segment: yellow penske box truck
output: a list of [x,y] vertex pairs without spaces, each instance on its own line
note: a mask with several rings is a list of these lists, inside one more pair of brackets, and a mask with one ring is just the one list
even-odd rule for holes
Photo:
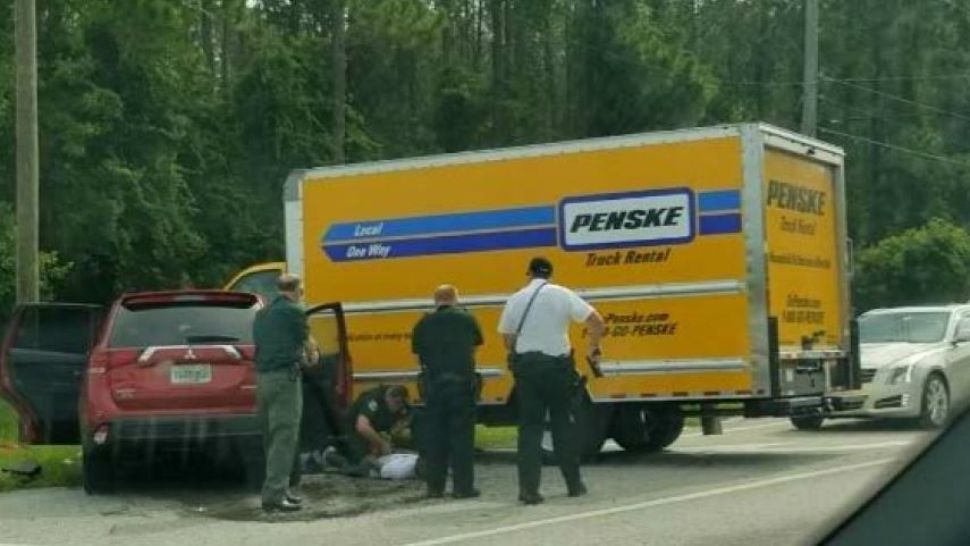
[[[858,365],[851,319],[842,150],[831,145],[766,125],[748,124],[663,132],[294,171],[285,186],[286,269],[305,278],[307,306],[335,301],[312,324],[318,338],[352,356],[352,369],[339,379],[346,394],[378,384],[403,383],[413,388],[418,369],[410,350],[411,327],[433,306],[429,295],[439,283],[458,286],[463,305],[476,315],[485,333],[485,343],[476,356],[484,383],[478,416],[487,424],[512,423],[513,386],[497,324],[505,299],[524,284],[527,260],[541,254],[555,263],[555,282],[571,287],[600,311],[606,322],[601,377],[595,377],[585,361],[577,358],[588,392],[580,417],[586,454],[595,453],[610,436],[627,450],[658,450],[677,440],[686,415],[789,416],[799,428],[818,427],[828,393],[858,388]],[[269,264],[239,275],[233,286],[255,286],[284,266]],[[577,355],[585,354],[584,330],[578,325],[571,333]]]

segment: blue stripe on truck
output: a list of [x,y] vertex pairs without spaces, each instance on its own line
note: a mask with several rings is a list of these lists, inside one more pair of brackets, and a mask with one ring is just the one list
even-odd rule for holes
[[740,209],[740,192],[736,190],[725,190],[721,191],[702,192],[698,194],[698,208],[701,213],[720,211],[731,211]]
[[737,213],[732,213],[728,214],[722,214],[701,216],[699,220],[700,226],[700,235],[710,235],[736,233],[741,232],[742,226],[742,222],[741,215]]
[[[557,212],[555,206],[534,206],[505,209],[335,223],[327,229],[320,240],[321,249],[333,262],[345,262],[512,249],[554,247],[559,244],[557,230]],[[737,211],[740,207],[740,193],[735,190],[701,192],[697,194],[697,209],[700,214],[696,219],[699,235],[713,235],[741,232],[741,215]],[[639,246],[631,242],[630,246]]]
[[512,249],[557,246],[557,234],[554,226],[534,229],[442,236],[423,238],[354,243],[324,244],[323,250],[332,261],[339,262],[398,258],[405,257]]
[[556,223],[556,212],[554,206],[537,206],[519,208],[459,213],[414,217],[370,220],[341,223],[332,225],[323,236],[324,243],[348,242],[365,239],[379,239],[387,237],[406,237],[426,235],[540,226],[550,226]]

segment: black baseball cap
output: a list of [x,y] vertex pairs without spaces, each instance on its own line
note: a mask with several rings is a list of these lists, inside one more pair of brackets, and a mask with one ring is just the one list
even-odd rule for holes
[[552,275],[553,269],[552,263],[547,259],[543,257],[535,257],[531,259],[528,268],[528,274],[535,277],[547,278]]

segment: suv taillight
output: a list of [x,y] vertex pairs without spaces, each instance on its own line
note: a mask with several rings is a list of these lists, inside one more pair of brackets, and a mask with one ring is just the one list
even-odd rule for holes
[[92,375],[96,375],[105,373],[110,369],[130,364],[136,361],[139,357],[140,351],[135,349],[111,349],[113,350],[100,349],[93,352],[90,358],[88,372]]

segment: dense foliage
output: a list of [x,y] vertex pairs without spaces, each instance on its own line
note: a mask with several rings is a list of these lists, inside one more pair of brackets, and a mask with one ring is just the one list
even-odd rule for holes
[[[802,5],[793,0],[38,0],[42,169],[41,247],[50,252],[47,279],[63,299],[105,301],[120,290],[187,284],[215,285],[241,265],[282,256],[280,188],[290,168],[756,119],[796,129],[801,108]],[[965,269],[939,276],[892,254],[913,241],[944,245],[970,224],[970,93],[970,11],[965,2],[884,0],[822,0],[820,136],[848,149],[851,231],[864,258],[859,293],[864,306],[929,297],[967,298]],[[14,195],[12,2],[0,2],[0,201],[11,203]],[[947,221],[895,238],[894,234],[925,225],[932,217]],[[0,263],[0,286],[11,286],[10,268]],[[905,287],[948,285],[926,294]],[[923,258],[962,259],[934,250]]]

